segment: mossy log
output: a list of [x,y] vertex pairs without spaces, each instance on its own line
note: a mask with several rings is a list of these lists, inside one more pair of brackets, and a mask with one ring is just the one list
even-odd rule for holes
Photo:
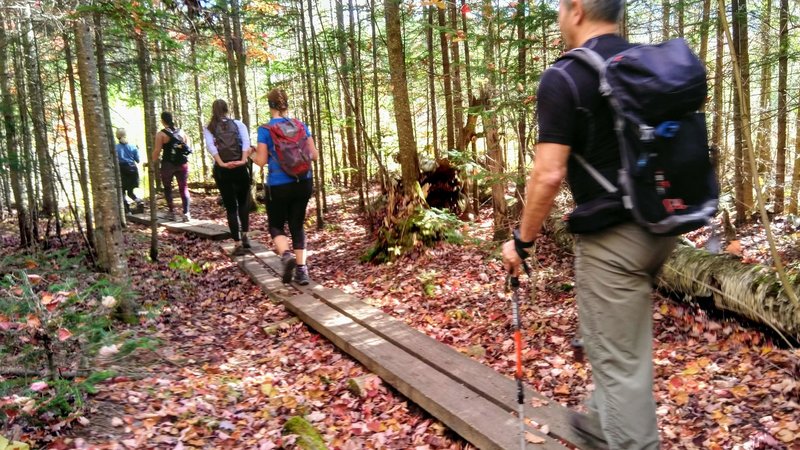
[[297,435],[296,445],[304,450],[328,450],[328,448],[318,432],[308,421],[301,417],[296,416],[287,420],[283,428],[284,434],[292,434]]
[[[711,299],[718,310],[733,312],[753,321],[769,327],[785,337],[800,341],[800,305],[794,304],[786,294],[782,285],[773,269],[762,265],[743,263],[730,254],[713,254],[690,245],[685,241],[681,241],[665,264],[658,281],[658,288],[677,293],[688,299]],[[571,234],[567,232],[562,221],[551,219],[548,224],[547,230],[559,246],[565,249],[572,249],[574,242]],[[800,286],[796,282],[793,288],[797,291]]]

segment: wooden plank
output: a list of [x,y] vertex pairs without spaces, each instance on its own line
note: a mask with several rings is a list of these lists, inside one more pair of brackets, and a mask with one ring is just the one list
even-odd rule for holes
[[[151,219],[149,211],[148,212],[136,214],[128,214],[126,217],[128,221],[139,224],[146,225],[151,225]],[[157,213],[157,220],[159,224],[167,222],[165,213]]]
[[170,232],[181,232],[194,234],[202,238],[214,240],[223,240],[231,237],[230,233],[227,227],[206,221],[191,220],[188,222],[168,222],[163,224]]
[[[516,382],[491,368],[462,354],[387,314],[340,290],[327,288],[312,281],[308,286],[294,286],[301,291],[313,295],[366,328],[415,356],[453,379],[463,383],[475,392],[483,396],[507,411],[516,413],[518,407],[516,399]],[[535,398],[547,402],[541,406],[535,407],[528,401],[525,406],[525,415],[541,426],[548,425],[551,435],[577,446],[584,441],[573,432],[568,422],[568,409],[532,389],[526,384],[525,395],[528,400]],[[280,260],[275,254],[260,254],[264,262],[274,270],[280,269]]]
[[[286,307],[340,348],[352,356],[404,395],[419,405],[454,431],[477,447],[483,449],[518,449],[520,443],[518,431],[519,422],[516,417],[482,396],[361,325],[311,295],[303,294],[285,300]],[[565,449],[559,442],[528,426],[526,430],[546,441],[540,444],[526,444],[527,449]]]

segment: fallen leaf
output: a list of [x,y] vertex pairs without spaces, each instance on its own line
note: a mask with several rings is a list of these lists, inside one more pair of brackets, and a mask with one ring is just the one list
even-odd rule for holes
[[57,332],[58,337],[59,341],[63,342],[64,341],[68,339],[72,336],[72,333],[68,330],[64,328],[59,328]]
[[48,388],[49,386],[47,382],[41,381],[37,381],[39,382],[35,382],[30,385],[29,389],[36,392],[39,392]]
[[546,442],[546,439],[545,439],[534,434],[530,432],[526,432],[525,435],[525,440],[530,443],[535,444],[541,444]]

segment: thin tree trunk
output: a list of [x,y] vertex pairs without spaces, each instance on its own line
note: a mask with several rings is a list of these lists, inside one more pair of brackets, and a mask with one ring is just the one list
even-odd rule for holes
[[[371,5],[370,13],[372,45],[372,58],[373,70],[372,74],[373,88],[374,115],[375,133],[375,140],[378,151],[378,160],[379,164],[383,164],[380,158],[382,145],[381,115],[380,100],[380,96],[378,86],[378,76],[377,35],[377,18],[375,14],[375,2],[372,0]],[[381,172],[381,186],[384,188],[388,187],[388,180],[386,180],[383,172]]]
[[351,187],[355,186],[359,193],[359,208],[363,210],[364,203],[363,198],[361,175],[358,171],[358,163],[354,131],[353,129],[355,120],[352,102],[353,96],[352,90],[350,84],[350,78],[354,68],[352,62],[348,64],[347,51],[348,34],[344,30],[344,12],[343,0],[336,0],[336,6],[338,45],[340,64],[342,74],[341,81],[345,115],[345,130],[348,168],[352,171],[349,178],[352,182]]
[[137,48],[137,60],[139,72],[139,78],[144,110],[145,128],[145,143],[148,174],[148,186],[151,226],[150,257],[151,261],[158,261],[158,228],[156,182],[158,161],[151,159],[155,138],[157,131],[154,95],[152,89],[153,83],[151,57],[146,36],[143,32],[135,36]]
[[[312,54],[314,86],[314,107],[316,114],[313,126],[315,139],[315,143],[318,149],[319,159],[316,170],[319,174],[319,180],[317,184],[317,189],[320,193],[323,213],[328,212],[325,176],[325,165],[324,146],[320,94],[319,95],[320,87],[319,82],[320,74],[317,68],[321,66],[320,56],[317,51],[317,39],[312,10],[312,0],[308,0],[308,22],[310,26]],[[301,0],[301,15],[304,8]],[[323,218],[321,215],[319,223],[322,223]]]
[[419,163],[413,129],[409,98],[401,29],[401,20],[399,6],[399,0],[384,0],[387,48],[393,99],[393,106],[397,127],[399,146],[399,159],[402,171],[402,178],[404,193],[410,197],[415,195],[419,174]]
[[493,240],[499,241],[507,239],[509,232],[509,217],[507,205],[505,198],[505,183],[500,182],[505,172],[502,150],[499,140],[496,113],[492,104],[494,94],[496,78],[496,70],[493,66],[495,61],[496,34],[494,24],[494,12],[491,0],[483,0],[483,10],[487,18],[487,36],[484,48],[486,65],[489,67],[488,82],[483,90],[487,99],[487,105],[482,117],[489,160],[489,168],[496,181],[492,183],[492,196],[494,224]]
[[[738,90],[734,90],[734,130],[735,138],[736,210],[737,214],[736,223],[740,225],[749,221],[748,215],[753,208],[753,198],[752,177],[746,167],[744,141],[744,136],[750,133],[750,129],[744,130],[745,123],[750,124],[750,111],[749,64],[747,7],[746,0],[732,0],[734,57],[739,61],[740,74],[742,79],[742,96],[740,97]],[[746,113],[747,117],[743,117]]]
[[786,152],[787,142],[787,84],[789,44],[788,25],[788,0],[780,0],[779,25],[779,56],[778,79],[778,96],[777,141],[775,175],[775,183],[774,214],[782,214],[784,207],[784,193]]
[[763,62],[761,66],[761,71],[758,119],[756,146],[756,155],[759,173],[766,173],[771,169],[768,168],[771,157],[771,146],[772,124],[770,112],[770,101],[772,93],[772,67],[769,61],[770,57],[771,41],[770,36],[771,26],[770,22],[771,14],[772,0],[765,0],[764,18],[762,16],[761,31],[761,35],[763,40],[762,51]]
[[195,111],[196,109],[198,131],[201,153],[203,180],[208,180],[208,166],[207,161],[208,159],[205,154],[205,140],[203,137],[203,125],[200,90],[199,73],[197,59],[196,44],[197,36],[193,35],[190,40],[190,56],[191,60],[194,89]]
[[[724,146],[723,137],[723,125],[722,121],[723,117],[723,59],[724,55],[723,50],[724,39],[721,21],[717,18],[716,29],[715,65],[714,74],[713,103],[712,137],[711,140],[713,145],[717,148],[717,152],[718,158],[722,159]],[[721,166],[722,161],[717,161],[717,165]]]
[[437,7],[440,43],[442,61],[443,85],[445,101],[446,131],[447,145],[446,150],[451,150],[455,148],[454,116],[451,71],[450,63],[449,46],[447,40],[446,26],[447,27],[445,10]]
[[800,100],[799,98],[796,106],[795,135],[794,149],[795,153],[792,176],[791,195],[788,208],[786,212],[789,214],[798,214],[798,199],[800,199],[800,171]]
[[87,238],[94,252],[94,217],[89,189],[88,174],[88,166],[83,139],[83,133],[81,121],[81,117],[78,105],[72,51],[68,34],[66,32],[61,35],[64,42],[64,48],[67,65],[67,75],[69,83],[70,100],[71,104],[76,136],[76,145],[78,152],[78,161],[80,188],[81,189]]
[[435,70],[434,66],[435,56],[433,50],[433,16],[436,6],[431,5],[428,9],[428,26],[426,32],[426,39],[428,54],[428,74],[429,96],[428,101],[429,105],[428,112],[430,120],[429,121],[431,129],[432,145],[433,153],[435,158],[439,159],[438,125],[436,104],[435,75]]
[[355,11],[353,0],[349,0],[348,4],[349,14],[349,36],[348,40],[350,49],[350,70],[352,95],[346,97],[347,104],[352,106],[352,111],[355,129],[354,129],[356,145],[353,155],[355,156],[356,176],[356,181],[358,186],[359,204],[359,210],[365,210],[365,187],[367,178],[367,174],[363,162],[364,158],[363,123],[360,119],[361,115],[361,90],[359,82],[359,61],[357,48],[360,43],[356,40],[355,31],[355,25],[356,19],[354,16]]
[[241,109],[241,120],[249,129],[250,125],[249,104],[247,91],[246,68],[246,55],[240,17],[241,11],[240,12],[239,0],[231,0],[233,29],[233,47],[237,58],[236,59],[238,75],[238,88],[241,101],[240,105]]
[[671,34],[670,32],[671,6],[670,0],[662,0],[662,40],[665,41],[669,39]]
[[121,183],[121,174],[119,168],[119,162],[116,154],[114,142],[114,136],[110,111],[110,103],[108,95],[108,71],[105,53],[105,49],[102,20],[100,13],[96,11],[93,16],[95,34],[96,56],[99,79],[99,85],[105,122],[105,131],[107,135],[108,149],[110,155],[113,162],[114,172],[113,170],[115,187],[119,204],[120,222],[124,228],[126,225],[126,219],[123,205],[125,204],[124,194]]
[[38,49],[33,45],[36,38],[32,27],[31,18],[30,4],[26,1],[22,9],[23,15],[21,39],[24,52],[27,86],[27,93],[30,100],[32,125],[39,171],[42,188],[42,212],[45,217],[57,217],[58,211],[58,203],[52,165],[49,156],[48,140],[42,80],[40,74]]
[[241,119],[237,81],[237,65],[235,61],[233,38],[229,18],[226,11],[226,16],[222,18],[226,49],[226,58],[228,74],[228,79],[230,91],[230,97],[232,102],[234,117],[237,119]]
[[16,208],[18,225],[20,237],[20,246],[29,247],[34,244],[33,235],[26,199],[25,187],[22,181],[24,174],[24,167],[19,152],[19,143],[13,105],[14,101],[11,93],[9,80],[8,49],[11,43],[6,34],[6,24],[0,19],[0,92],[1,98],[0,111],[3,119],[5,140],[10,176],[10,182]]
[[95,235],[99,267],[110,274],[112,278],[122,282],[127,276],[127,262],[123,249],[123,239],[120,221],[119,205],[114,186],[115,179],[112,158],[108,150],[109,145],[100,89],[98,83],[97,64],[94,53],[95,46],[93,32],[86,18],[77,18],[74,27],[76,38],[78,62],[84,116],[94,118],[87,121],[87,139],[89,155],[89,165],[96,222]]
[[703,0],[702,15],[700,30],[700,43],[699,58],[705,65],[707,62],[708,46],[710,23],[710,16],[711,0]]
[[[527,107],[523,104],[518,108],[519,118],[517,126],[517,132],[518,142],[516,196],[520,200],[524,197],[525,183],[525,152],[527,140]],[[517,57],[518,73],[518,82],[522,87],[527,86],[526,62],[527,56],[527,45],[525,33],[525,14],[526,4],[525,0],[519,0],[516,11],[518,51]]]
[[[469,42],[466,38],[468,35],[468,31],[467,22],[465,14],[461,14],[461,18],[462,28],[465,36],[464,45],[465,65],[466,81],[468,97],[472,99],[472,88],[471,67]],[[479,189],[477,180],[473,179],[472,183],[472,191],[471,195],[472,199],[472,208],[476,218],[478,215],[480,203],[479,196]],[[471,146],[471,155],[473,162],[477,163],[477,147],[475,141],[470,138]],[[466,0],[461,0],[461,5],[462,11],[466,4]],[[462,141],[465,140],[462,133]],[[470,99],[470,105],[472,102]]]
[[453,92],[453,111],[455,135],[455,143],[460,142],[462,129],[464,125],[463,106],[463,91],[461,81],[461,64],[459,48],[459,33],[458,35],[459,26],[457,18],[458,13],[456,4],[454,2],[448,5],[450,27],[454,34],[450,44],[451,61],[451,65]]
[[28,209],[28,218],[32,232],[32,243],[39,241],[38,216],[38,204],[39,196],[36,163],[31,150],[34,146],[32,141],[28,119],[30,115],[27,105],[28,101],[23,60],[18,44],[13,47],[15,84],[17,89],[17,103],[19,111],[19,128],[22,139],[22,146],[19,150],[20,160],[22,173],[28,174],[22,178],[26,184],[24,192],[26,193]]

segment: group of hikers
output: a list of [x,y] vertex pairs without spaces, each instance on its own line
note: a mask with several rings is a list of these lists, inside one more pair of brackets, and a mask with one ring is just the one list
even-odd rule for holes
[[[535,166],[528,179],[521,222],[512,239],[501,246],[505,270],[518,275],[566,177],[577,206],[569,216],[570,230],[576,234],[576,298],[579,310],[579,329],[592,371],[594,388],[584,413],[572,412],[568,421],[589,448],[632,449],[658,449],[659,437],[653,392],[652,331],[652,287],[657,274],[676,243],[675,235],[706,222],[710,214],[716,213],[716,198],[711,199],[698,211],[691,210],[691,195],[659,200],[655,219],[649,219],[645,206],[629,203],[651,199],[649,195],[620,196],[619,189],[650,189],[660,195],[685,182],[698,182],[692,169],[710,170],[703,158],[709,158],[702,119],[702,149],[696,152],[703,164],[683,163],[682,170],[692,180],[667,179],[656,150],[643,152],[633,168],[624,151],[627,145],[648,145],[653,139],[668,147],[680,127],[691,133],[695,119],[688,112],[673,120],[669,116],[638,122],[634,134],[627,134],[630,115],[619,118],[619,99],[608,100],[612,90],[605,84],[615,68],[603,69],[603,63],[647,62],[648,58],[629,58],[623,54],[638,49],[618,34],[625,0],[559,0],[558,23],[567,48],[580,50],[566,53],[542,74],[537,93],[538,134]],[[213,102],[211,118],[203,131],[207,149],[214,160],[213,176],[220,191],[237,254],[249,248],[248,198],[251,176],[249,161],[269,168],[265,184],[270,235],[284,265],[283,282],[308,283],[303,222],[313,185],[308,161],[300,161],[289,169],[283,154],[290,145],[306,148],[313,160],[317,155],[310,132],[304,123],[288,117],[288,98],[281,89],[269,92],[270,121],[258,128],[257,145],[253,151],[245,124],[230,118],[225,100]],[[176,177],[181,196],[183,220],[190,219],[185,135],[176,127],[170,112],[161,115],[164,127],[157,135],[152,160],[160,158],[162,183],[171,218],[173,214],[172,179]],[[702,82],[691,96],[684,90],[679,111],[698,109],[706,94],[705,71],[700,64]],[[671,60],[682,58],[671,47],[663,47],[659,55],[648,59],[666,70],[691,73]],[[139,160],[126,143],[123,131],[117,148],[123,172]],[[623,176],[624,170],[636,170],[636,176],[651,177],[641,186]],[[133,201],[140,202],[128,188],[137,177],[124,174],[125,190]],[[659,100],[636,114],[646,116],[648,108],[665,108],[669,101]],[[688,58],[687,68],[695,69],[694,59]],[[660,124],[657,129],[649,129],[645,122]],[[292,251],[284,227],[288,224]],[[673,217],[675,211],[692,213]]]
[[[257,145],[252,148],[249,132],[245,124],[231,117],[226,100],[218,99],[213,102],[210,121],[202,130],[207,150],[214,161],[213,176],[226,212],[230,233],[235,243],[234,256],[244,255],[251,246],[248,235],[251,204],[250,190],[253,176],[252,164],[269,167],[264,182],[269,232],[283,265],[282,281],[286,283],[294,281],[302,285],[309,283],[304,225],[307,206],[313,190],[313,176],[310,163],[319,157],[311,132],[302,121],[288,116],[289,101],[285,90],[275,88],[267,95],[271,119],[258,128]],[[159,161],[160,178],[167,207],[167,220],[191,221],[190,196],[188,186],[189,164],[188,158],[192,151],[188,137],[175,124],[175,120],[171,112],[161,112],[162,129],[156,134],[151,161]],[[123,190],[140,210],[144,203],[133,192],[140,182],[136,164],[140,162],[137,148],[128,144],[125,129],[118,129],[116,135],[119,142],[116,146]],[[174,212],[173,179],[177,182],[182,208],[179,215]],[[126,210],[130,211],[132,206],[125,202]],[[290,231],[287,237],[286,225]]]

